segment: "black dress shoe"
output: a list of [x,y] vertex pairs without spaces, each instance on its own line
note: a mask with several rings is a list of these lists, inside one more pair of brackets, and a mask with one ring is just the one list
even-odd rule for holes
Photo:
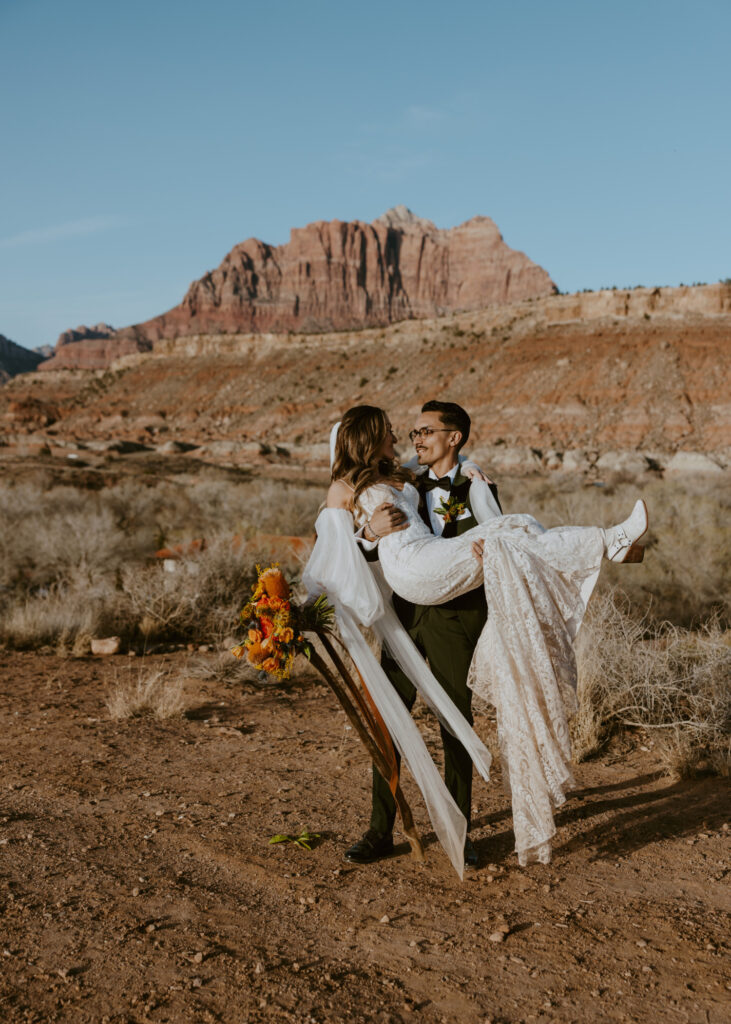
[[345,859],[355,864],[368,864],[389,856],[394,852],[392,833],[382,833],[370,828],[364,836],[345,852]]
[[478,854],[477,850],[472,842],[469,838],[466,837],[464,851],[464,863],[466,867],[477,867],[478,863]]

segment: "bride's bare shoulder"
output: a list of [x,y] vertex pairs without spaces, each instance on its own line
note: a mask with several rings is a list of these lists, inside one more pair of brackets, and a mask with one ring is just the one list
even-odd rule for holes
[[353,488],[343,480],[341,479],[332,482],[328,491],[326,502],[326,506],[330,508],[342,508],[352,510],[353,504]]

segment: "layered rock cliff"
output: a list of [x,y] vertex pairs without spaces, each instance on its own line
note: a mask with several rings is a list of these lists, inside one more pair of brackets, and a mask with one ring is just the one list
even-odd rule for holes
[[500,474],[534,465],[604,468],[600,456],[632,452],[622,465],[665,465],[676,452],[711,453],[725,465],[731,463],[731,406],[723,368],[731,353],[731,286],[718,286],[554,296],[424,320],[409,320],[383,328],[324,334],[242,334],[194,335],[158,342],[152,352],[120,357],[109,371],[20,374],[0,388],[0,445],[31,444],[39,431],[48,430],[48,437],[84,442],[205,445],[206,457],[245,461],[261,445],[287,448],[292,469],[299,461],[327,463],[329,426],[352,404],[366,402],[386,407],[403,442],[423,401],[435,397],[460,402],[474,417],[471,445]]
[[96,370],[106,369],[116,359],[122,356],[150,351],[153,345],[143,337],[137,337],[128,331],[114,332],[107,336],[87,338],[75,341],[69,341],[57,346],[51,357],[39,365],[39,370],[60,370],[73,369]]
[[105,336],[110,345],[91,344],[97,338],[76,336],[81,329],[61,335],[54,357],[43,367],[49,369],[74,367],[100,368],[102,359],[117,346],[117,354],[148,349],[160,340],[195,334],[278,333],[290,331],[314,333],[384,326],[397,321],[475,309],[553,294],[557,289],[547,273],[525,255],[506,246],[494,221],[478,216],[457,227],[442,230],[400,206],[368,224],[362,222],[320,221],[292,230],[289,243],[276,247],[252,238],[236,246],[216,269],[192,284],[180,305],[146,322]]

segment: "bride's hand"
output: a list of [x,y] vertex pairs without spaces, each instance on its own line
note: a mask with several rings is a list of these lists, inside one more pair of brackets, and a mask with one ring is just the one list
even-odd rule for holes
[[478,561],[482,562],[483,558],[484,546],[484,541],[481,539],[472,542],[471,546],[472,554]]
[[487,476],[474,462],[467,461],[461,465],[461,471],[464,476],[471,480],[479,480],[493,485],[494,481]]

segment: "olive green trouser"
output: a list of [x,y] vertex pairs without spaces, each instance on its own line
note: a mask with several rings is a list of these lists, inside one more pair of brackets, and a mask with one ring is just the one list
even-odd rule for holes
[[[436,606],[426,608],[416,624],[408,630],[421,653],[427,658],[432,672],[450,698],[469,723],[473,722],[471,707],[472,692],[467,686],[467,676],[477,640],[485,621],[485,613],[472,610],[468,612],[452,611]],[[469,830],[471,814],[472,762],[464,747],[445,728],[440,726],[444,755],[444,777],[447,788],[467,820]],[[370,827],[378,832],[387,833],[392,831],[396,813],[395,803],[387,783],[374,766],[372,781],[372,810]],[[416,696],[415,687],[391,657],[384,652],[381,663],[384,670],[408,709],[412,709]]]

